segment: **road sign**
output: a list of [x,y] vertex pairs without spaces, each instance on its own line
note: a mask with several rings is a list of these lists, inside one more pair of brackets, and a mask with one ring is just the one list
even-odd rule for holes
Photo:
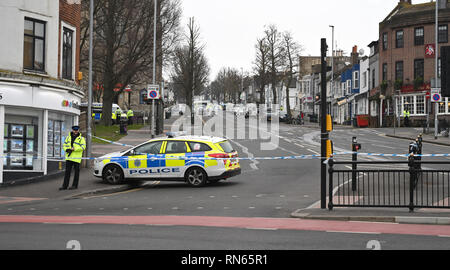
[[158,99],[160,98],[159,89],[159,85],[148,85],[148,99],[153,100]]
[[431,93],[428,91],[427,90],[425,97],[426,95],[426,98],[427,100],[431,98]]
[[432,88],[431,91],[431,98],[432,102],[441,102],[442,98],[440,91],[440,89],[438,88]]

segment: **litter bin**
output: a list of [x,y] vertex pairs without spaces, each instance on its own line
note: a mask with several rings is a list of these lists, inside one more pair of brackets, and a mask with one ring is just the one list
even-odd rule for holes
[[168,109],[165,113],[165,117],[166,119],[170,119],[171,117],[171,111],[169,110]]
[[127,124],[128,120],[126,116],[121,116],[120,119],[120,124],[119,122],[120,128],[120,134],[125,135],[127,135]]

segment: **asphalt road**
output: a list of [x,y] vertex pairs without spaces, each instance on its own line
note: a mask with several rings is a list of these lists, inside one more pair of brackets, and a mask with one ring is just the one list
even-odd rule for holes
[[[66,249],[67,240],[80,241],[82,249],[136,249],[171,250],[198,249],[202,250],[293,249],[354,249],[365,250],[369,240],[377,240],[383,249],[448,249],[450,245],[449,235],[440,231],[432,235],[422,235],[417,227],[405,229],[405,234],[392,233],[388,230],[366,232],[360,228],[346,227],[349,223],[334,223],[320,220],[320,229],[312,229],[301,222],[296,230],[286,229],[283,225],[294,211],[314,205],[320,198],[320,161],[316,159],[299,160],[275,160],[241,161],[242,175],[202,188],[192,188],[182,183],[172,183],[151,181],[131,190],[107,195],[87,196],[69,200],[57,199],[28,202],[10,205],[0,205],[0,215],[47,217],[78,217],[73,223],[46,222],[44,218],[31,223],[16,222],[0,223],[0,249]],[[233,143],[241,157],[270,157],[300,155],[316,155],[320,153],[320,133],[317,129],[281,124],[278,132],[272,130],[274,150],[262,150],[262,143],[269,143],[268,139],[233,139]],[[336,149],[350,151],[351,138],[356,135],[365,152],[382,153],[407,153],[408,141],[385,137],[371,129],[337,129],[331,134]],[[190,223],[192,217],[232,217],[250,219],[249,227],[243,227],[233,221],[224,225],[212,226]],[[151,222],[144,225],[130,224],[131,217],[177,217],[180,223],[156,224]],[[113,216],[119,221],[115,224],[104,224],[101,220],[88,225],[82,221],[90,217],[100,217]],[[448,147],[424,144],[425,153],[436,153],[449,152]],[[264,220],[252,220],[252,218],[276,218],[279,225],[267,229]],[[259,129],[247,120],[245,129],[250,133],[252,129]],[[384,158],[367,156],[366,160],[379,160]],[[229,119],[235,116],[227,115]]]

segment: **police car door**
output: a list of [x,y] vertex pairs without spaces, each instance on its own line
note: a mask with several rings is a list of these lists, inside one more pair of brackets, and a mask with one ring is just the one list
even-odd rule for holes
[[183,159],[179,159],[185,157],[187,152],[187,146],[185,141],[167,141],[165,148],[165,156],[166,158],[165,163],[165,167],[161,169],[161,178],[181,178],[184,176],[184,172],[186,161]]
[[136,147],[128,158],[128,168],[125,173],[125,177],[130,178],[158,178],[161,176],[160,172],[161,168],[163,155],[162,156],[161,152],[163,141],[157,141],[153,142],[150,142],[140,146]]

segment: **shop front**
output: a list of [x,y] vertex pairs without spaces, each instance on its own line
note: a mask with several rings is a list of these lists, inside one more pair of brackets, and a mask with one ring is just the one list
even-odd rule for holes
[[8,183],[13,181],[36,178],[63,171],[63,163],[64,153],[62,146],[64,141],[69,132],[72,125],[77,124],[80,113],[79,106],[82,95],[78,90],[74,89],[72,91],[54,87],[32,85],[28,84],[6,83],[0,82],[0,92],[2,97],[0,101],[0,138],[3,143],[0,146],[0,153],[3,153],[0,162],[0,184]]

